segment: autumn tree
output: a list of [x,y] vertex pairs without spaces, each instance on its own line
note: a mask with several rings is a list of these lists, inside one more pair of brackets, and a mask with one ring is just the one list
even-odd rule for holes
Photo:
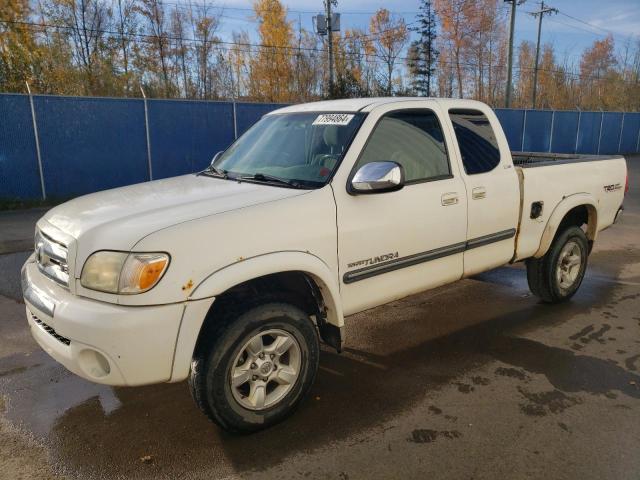
[[617,62],[620,74],[620,99],[624,99],[625,103],[625,109],[636,111],[640,109],[640,39],[632,40],[630,37],[624,44],[620,55]]
[[145,38],[144,49],[145,54],[144,65],[151,77],[145,84],[153,96],[171,97],[176,92],[171,81],[170,64],[170,43],[168,29],[168,20],[165,5],[159,0],[139,0],[136,8],[145,20],[147,33]]
[[518,47],[517,78],[515,89],[516,105],[524,107],[530,106],[533,89],[533,74],[535,59],[535,45],[530,41],[522,41]]
[[46,25],[51,23],[50,9],[44,1],[39,1],[33,16],[34,22],[37,23],[36,32],[37,49],[40,53],[38,62],[34,64],[34,76],[33,83],[39,92],[55,94],[80,95],[85,94],[86,88],[77,72],[77,67],[74,61],[67,29],[50,28]]
[[593,45],[583,53],[580,63],[580,72],[582,88],[582,103],[588,108],[600,108],[610,103],[607,98],[607,94],[615,80],[616,73],[614,68],[618,64],[614,53],[615,49],[613,37],[610,35],[604,39],[594,41]]
[[536,107],[542,109],[550,109],[556,102],[556,95],[560,90],[560,85],[564,80],[563,72],[557,69],[554,50],[552,44],[545,44],[542,49],[542,53],[538,70],[537,103]]
[[116,64],[121,70],[125,96],[129,96],[132,93],[135,76],[132,66],[132,60],[138,49],[135,39],[135,37],[138,32],[138,21],[135,10],[135,0],[116,0],[113,11],[113,17],[114,28],[117,33],[115,40],[117,42],[118,56],[116,60]]
[[440,51],[440,54],[438,58],[438,67],[437,86],[438,96],[448,98],[453,97],[455,81],[455,72],[453,67],[454,63],[451,58],[451,52],[448,48]]
[[339,35],[334,35],[334,46],[335,78],[333,98],[350,98],[367,96],[369,92],[365,77],[367,73],[367,63],[365,59],[366,55],[367,37],[363,31],[358,29],[349,29],[345,31],[343,36]]
[[293,72],[291,60],[293,34],[291,25],[286,18],[286,10],[279,0],[257,0],[254,4],[254,10],[256,18],[259,22],[258,31],[261,45],[257,54],[251,61],[251,70],[252,74],[250,90],[253,97],[262,100],[274,102],[285,102],[291,100]]
[[[169,97],[294,102],[327,98],[326,46],[315,32],[305,30],[300,20],[295,24],[287,20],[287,12],[278,0],[256,0],[254,12],[258,32],[221,29],[224,17],[213,3],[169,2],[162,0],[0,0],[0,91],[24,92],[26,79],[34,92],[70,95],[140,96],[140,84],[149,97]],[[499,0],[420,0],[421,10],[409,48],[406,23],[383,8],[374,14],[366,29],[348,29],[333,36],[336,78],[333,96],[342,97],[399,94],[410,94],[471,97],[499,106],[506,85],[506,19]],[[640,110],[640,40],[630,40],[616,46],[612,37],[598,39],[575,60],[575,52],[568,52],[559,60],[552,44],[543,45],[538,74],[538,97],[541,108],[626,110]],[[521,43],[517,51],[514,106],[530,107],[535,50],[530,42]],[[397,69],[400,60],[407,60],[406,68]]]
[[192,48],[193,44],[188,30],[189,20],[189,13],[180,8],[176,8],[170,13],[169,30],[171,39],[170,46],[170,56],[173,60],[173,70],[175,71],[178,85],[183,97],[188,98],[192,98],[196,96],[196,92],[192,76],[193,49]]
[[496,60],[501,60],[501,56],[506,46],[506,38],[505,31],[506,17],[499,8],[498,0],[478,0],[473,6],[468,7],[467,14],[470,18],[472,31],[469,40],[469,59],[473,59],[473,66],[475,82],[474,97],[482,101],[494,101],[495,88],[500,78],[498,72],[504,70],[500,67],[496,72],[493,67]]
[[580,72],[583,77],[590,77],[603,78],[616,64],[616,59],[614,53],[614,38],[610,35],[603,40],[598,40],[594,41],[593,45],[584,52],[580,64]]
[[232,69],[234,85],[233,97],[238,98],[249,93],[249,79],[251,75],[250,67],[251,51],[249,34],[245,31],[234,31],[232,34],[233,45],[228,49],[229,62]]
[[0,24],[0,83],[4,91],[24,92],[25,80],[33,83],[35,76],[35,70],[39,62],[40,54],[34,35],[34,30],[27,27],[19,22],[25,22],[29,19],[31,12],[28,0],[0,0],[0,10],[5,21]]
[[459,98],[464,98],[464,90],[466,73],[465,66],[465,58],[468,54],[474,30],[475,0],[435,0],[435,4],[436,11],[440,18],[442,28],[441,37],[445,48],[449,49],[451,61],[454,65],[456,77],[457,94]]
[[488,42],[488,51],[487,59],[488,63],[487,74],[487,94],[484,100],[493,105],[502,105],[504,102],[504,98],[506,86],[506,77],[507,73],[504,67],[507,63],[508,42],[507,37],[507,31],[504,23],[495,20]]
[[408,38],[408,32],[404,19],[392,15],[387,9],[381,8],[372,17],[370,23],[370,38],[369,46],[386,67],[382,75],[382,84],[384,93],[388,95],[392,95],[393,85],[393,73],[397,59],[405,45]]
[[505,63],[506,50],[505,17],[500,8],[499,0],[434,0],[434,4],[441,21],[440,50],[446,51],[455,73],[455,83],[458,97],[471,96],[480,100],[495,103],[504,87],[504,68],[499,66]]
[[218,66],[223,67],[225,65],[220,65],[216,47],[220,40],[216,34],[219,27],[219,19],[212,13],[210,4],[203,3],[191,7],[191,24],[195,62],[196,76],[196,95],[203,99],[219,97],[218,86],[214,84],[215,71]]
[[353,95],[364,96],[369,96],[373,94],[376,88],[377,65],[380,63],[375,50],[371,46],[371,38],[364,30],[356,28],[346,30],[342,39],[341,44],[346,60],[346,67],[348,71],[345,76],[349,78],[352,84],[350,90]]
[[295,37],[295,45],[292,57],[293,78],[292,99],[300,101],[317,98],[318,94],[325,82],[323,72],[326,72],[326,63],[320,43],[317,35],[304,29],[299,18],[297,30]]
[[54,25],[65,25],[64,33],[67,37],[74,61],[78,69],[79,80],[83,88],[83,95],[102,95],[111,93],[113,81],[113,76],[104,74],[111,72],[113,65],[113,53],[108,41],[107,33],[111,27],[110,22],[110,12],[104,0],[51,0],[46,3],[50,19]]
[[418,26],[410,29],[418,34],[418,38],[411,43],[408,53],[407,65],[411,78],[411,85],[412,89],[416,94],[429,97],[432,92],[432,84],[435,77],[436,70],[435,68],[439,52],[436,47],[436,23],[435,12],[431,0],[421,0],[420,6],[420,10],[417,16]]

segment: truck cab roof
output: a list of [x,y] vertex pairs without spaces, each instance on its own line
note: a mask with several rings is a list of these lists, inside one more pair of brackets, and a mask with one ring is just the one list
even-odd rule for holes
[[329,100],[293,105],[281,108],[269,113],[270,114],[290,113],[299,112],[357,112],[361,111],[368,112],[376,107],[388,104],[399,104],[411,101],[419,101],[427,103],[435,102],[446,108],[451,108],[472,107],[478,105],[484,105],[483,103],[471,100],[465,100],[429,97],[372,97],[370,98],[357,98],[333,100]]

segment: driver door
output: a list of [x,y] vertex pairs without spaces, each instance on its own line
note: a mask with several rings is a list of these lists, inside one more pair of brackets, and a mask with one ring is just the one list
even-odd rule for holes
[[[434,101],[411,101],[393,105],[384,105],[371,110],[350,150],[353,158],[347,157],[332,183],[337,209],[339,271],[345,316],[430,288],[460,279],[463,272],[463,253],[466,239],[467,207],[465,188],[457,169],[457,162],[450,161],[447,146],[451,144],[448,131],[443,130],[438,114],[440,109]],[[376,161],[393,161],[403,166],[406,183],[402,189],[393,192],[362,194],[350,192],[348,186],[357,169],[366,163]]]

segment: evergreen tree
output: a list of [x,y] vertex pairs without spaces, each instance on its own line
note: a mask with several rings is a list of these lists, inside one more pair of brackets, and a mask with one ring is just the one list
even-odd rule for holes
[[413,41],[409,48],[407,64],[412,80],[411,84],[413,89],[418,95],[425,96],[431,96],[432,92],[432,82],[435,77],[435,66],[439,54],[435,43],[437,35],[436,30],[437,29],[435,12],[431,0],[421,0],[420,10],[417,16],[418,21],[418,25],[410,29],[418,34],[418,39]]

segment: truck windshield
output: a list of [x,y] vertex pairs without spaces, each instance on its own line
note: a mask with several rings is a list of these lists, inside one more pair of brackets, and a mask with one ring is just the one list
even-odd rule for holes
[[211,169],[218,174],[222,174],[231,179],[254,181],[282,186],[290,186],[300,188],[317,188],[323,186],[337,167],[348,148],[364,117],[363,113],[333,113],[304,112],[296,113],[273,114],[265,116],[244,134],[216,160]]

